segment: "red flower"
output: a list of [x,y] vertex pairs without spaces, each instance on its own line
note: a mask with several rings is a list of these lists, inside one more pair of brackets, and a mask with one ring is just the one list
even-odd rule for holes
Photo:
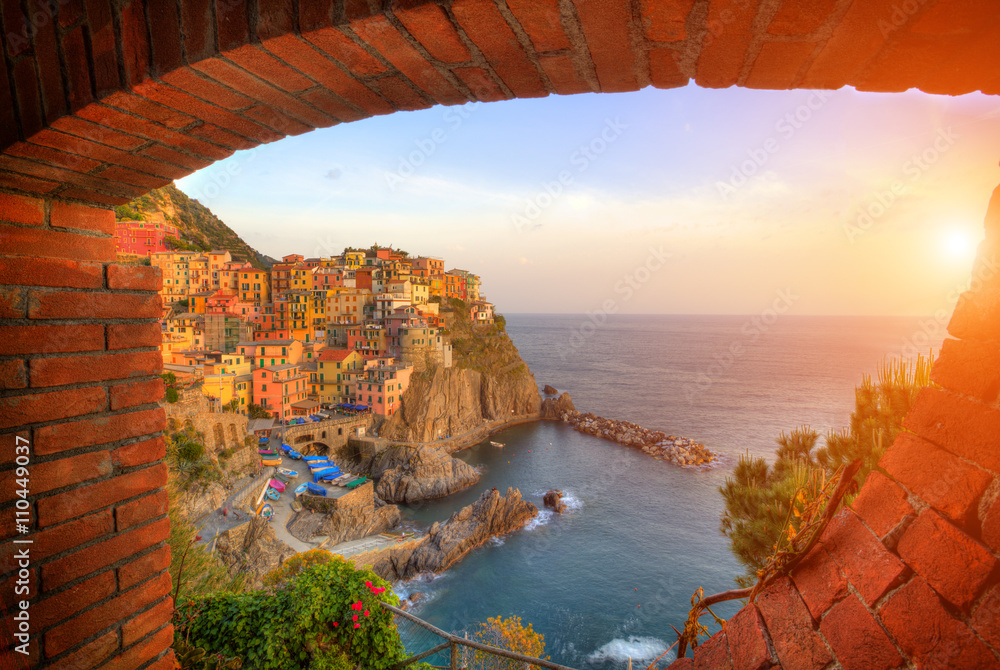
[[360,628],[360,624],[359,623],[355,623],[354,626],[355,629]]
[[356,615],[353,615],[353,621],[358,621],[358,615],[354,614]]
[[370,615],[369,609],[364,611],[364,616],[367,617]]
[[339,623],[335,621],[332,625],[335,627],[339,626]]
[[371,581],[366,581],[365,584],[370,590],[372,587],[373,586]]

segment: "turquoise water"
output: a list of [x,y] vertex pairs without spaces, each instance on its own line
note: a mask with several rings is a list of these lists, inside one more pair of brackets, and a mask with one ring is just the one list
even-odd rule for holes
[[[481,444],[458,455],[483,470],[482,482],[463,493],[409,508],[404,514],[420,525],[444,519],[491,487],[516,487],[541,509],[541,496],[552,487],[565,491],[571,510],[560,516],[544,510],[530,526],[468,554],[458,565],[435,579],[401,585],[402,596],[418,590],[427,598],[414,611],[445,630],[463,631],[493,615],[518,616],[545,635],[547,653],[557,662],[581,669],[604,670],[626,667],[628,657],[649,662],[676,640],[671,625],[681,628],[695,588],[704,587],[706,595],[731,588],[740,569],[718,529],[721,500],[717,490],[742,451],[771,456],[777,432],[807,423],[820,430],[845,426],[853,404],[853,387],[885,354],[900,350],[920,327],[918,319],[784,317],[750,340],[745,317],[616,316],[567,354],[566,343],[585,318],[577,316],[510,315],[507,328],[540,385],[548,383],[572,395],[578,409],[697,439],[724,456],[720,465],[706,470],[681,469],[551,421],[518,426],[493,436],[504,448]],[[724,618],[735,612],[739,605],[731,602],[716,609]],[[743,344],[736,357],[719,359],[735,342]],[[415,638],[414,652],[430,647],[422,638]]]

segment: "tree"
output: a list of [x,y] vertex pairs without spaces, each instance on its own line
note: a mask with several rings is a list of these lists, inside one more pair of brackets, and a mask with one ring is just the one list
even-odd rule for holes
[[[520,618],[516,616],[505,619],[498,616],[488,618],[486,623],[479,624],[479,628],[473,634],[473,639],[478,642],[537,658],[548,660],[549,656],[543,656],[545,648],[544,636],[534,631],[531,624],[523,625]],[[471,670],[523,670],[526,666],[521,662],[477,650],[472,654],[472,658],[467,667]],[[529,664],[528,668],[538,670],[539,666]]]
[[271,418],[272,414],[259,405],[253,403],[247,404],[247,416],[251,419]]
[[[855,390],[855,407],[848,428],[826,433],[824,446],[818,449],[819,433],[805,425],[778,436],[775,462],[770,467],[764,458],[747,455],[741,456],[733,473],[719,489],[726,505],[720,519],[720,531],[730,540],[730,549],[747,571],[735,579],[743,587],[752,585],[761,569],[779,544],[782,533],[796,533],[800,527],[795,507],[807,504],[817,492],[816,482],[825,481],[841,467],[860,458],[863,464],[854,479],[859,487],[901,430],[903,421],[921,388],[929,385],[933,359],[918,356],[916,360],[883,360],[877,368],[875,378],[866,374]],[[794,499],[803,491],[803,497],[797,504]]]

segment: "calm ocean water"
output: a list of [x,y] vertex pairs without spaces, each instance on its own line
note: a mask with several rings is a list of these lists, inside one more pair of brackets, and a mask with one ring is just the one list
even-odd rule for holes
[[[543,492],[556,487],[565,491],[572,509],[560,516],[544,511],[529,527],[476,550],[450,571],[428,582],[412,582],[400,587],[401,596],[419,590],[425,598],[416,613],[442,628],[461,632],[493,615],[519,616],[545,636],[546,650],[554,661],[585,670],[624,669],[629,657],[649,663],[677,639],[670,626],[682,627],[695,588],[704,587],[706,595],[731,588],[740,570],[717,526],[722,504],[717,490],[743,451],[772,457],[777,433],[805,424],[822,431],[846,426],[853,404],[853,388],[886,355],[899,356],[915,338],[922,343],[920,318],[782,317],[764,329],[744,316],[614,316],[599,328],[581,327],[587,317],[576,315],[507,315],[509,333],[539,382],[570,393],[578,409],[695,439],[724,456],[719,466],[705,470],[684,470],[550,421],[515,427],[491,438],[507,445],[502,450],[483,443],[459,455],[483,470],[483,479],[474,489],[406,511],[414,522],[427,525],[474,501],[485,488],[513,486],[540,508]],[[416,652],[434,644],[420,636],[409,639]],[[717,608],[725,619],[739,607],[734,603]],[[658,667],[666,667],[672,651]]]

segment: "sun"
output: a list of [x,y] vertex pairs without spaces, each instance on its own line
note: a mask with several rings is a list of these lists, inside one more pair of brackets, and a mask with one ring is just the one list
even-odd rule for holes
[[943,236],[943,242],[942,249],[946,255],[950,258],[958,260],[970,260],[975,257],[976,249],[976,241],[972,235],[966,230],[958,229],[952,229],[947,231]]

